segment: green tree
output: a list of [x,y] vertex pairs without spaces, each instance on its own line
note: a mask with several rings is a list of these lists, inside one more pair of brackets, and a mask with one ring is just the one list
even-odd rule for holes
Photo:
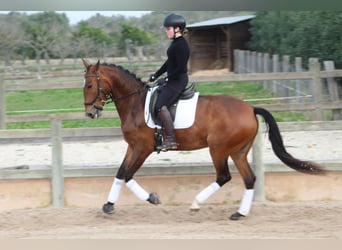
[[10,66],[11,64],[11,59],[15,50],[16,50],[21,47],[24,34],[22,28],[22,22],[20,16],[15,13],[16,12],[12,12],[6,15],[0,15],[0,27],[1,25],[0,33],[0,44],[1,52],[4,58],[4,61],[6,66]]
[[342,12],[328,11],[317,11],[315,12],[303,12],[297,13],[297,17],[296,19],[298,26],[292,36],[292,40],[296,42],[292,49],[292,53],[302,56],[306,59],[310,57],[318,57],[321,61],[326,60],[333,60],[337,68],[342,68],[342,60],[341,56],[342,50]]
[[100,43],[104,41],[109,42],[111,41],[110,37],[108,35],[102,28],[94,27],[90,26],[87,22],[81,22],[78,26],[78,31],[77,31],[73,34],[76,35],[82,38],[82,37],[86,37],[90,38],[96,43]]
[[252,38],[249,44],[250,49],[267,53],[283,55],[287,54],[293,57],[298,56],[302,57],[306,65],[309,57],[316,57],[322,60],[333,60],[337,68],[342,68],[342,57],[340,56],[342,52],[342,11],[336,11],[270,11],[268,12],[258,12],[256,16],[251,22],[251,30]]
[[121,34],[118,45],[119,49],[125,49],[128,39],[135,46],[144,46],[153,44],[155,40],[155,36],[150,32],[135,27],[128,23],[124,23],[122,24],[121,25]]
[[25,40],[25,44],[33,49],[35,52],[37,63],[39,64],[43,54],[48,64],[48,60],[53,47],[60,41],[63,39],[68,32],[69,28],[69,22],[65,15],[56,13],[51,11],[49,12],[42,12],[28,16],[27,22],[25,22],[25,31],[26,35]]
[[107,46],[112,44],[113,39],[105,32],[103,28],[95,27],[91,26],[86,22],[80,22],[77,26],[72,33],[72,40],[75,45],[74,49],[76,49],[79,56],[84,57],[88,57],[93,56],[98,57],[103,54],[103,50],[104,46]]

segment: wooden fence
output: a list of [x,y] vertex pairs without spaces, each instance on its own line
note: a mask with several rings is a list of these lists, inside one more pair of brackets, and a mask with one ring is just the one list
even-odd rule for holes
[[[225,82],[248,81],[256,82],[257,81],[271,81],[278,80],[285,81],[294,80],[298,81],[305,80],[311,80],[313,88],[312,102],[306,103],[286,103],[263,105],[259,105],[271,111],[310,111],[312,114],[312,120],[321,121],[326,119],[324,112],[330,110],[338,114],[342,107],[342,101],[338,99],[337,91],[335,87],[330,87],[335,94],[334,99],[328,99],[323,98],[323,84],[322,79],[327,79],[328,82],[333,82],[336,77],[342,77],[342,70],[331,69],[323,71],[320,70],[320,64],[315,60],[311,60],[310,71],[300,72],[285,72],[263,73],[248,73],[234,74],[230,73],[217,75],[196,75],[190,76],[190,80],[197,83],[206,82]],[[6,79],[0,75],[0,129],[6,129],[6,122],[15,122],[46,121],[50,120],[50,116],[45,114],[27,115],[20,115],[6,116],[6,91],[26,91],[41,90],[81,88],[81,77],[77,77],[70,78],[69,74],[65,75],[59,75],[64,81],[46,84],[39,81],[33,84],[17,83],[6,84]],[[84,113],[71,113],[69,114],[63,114],[64,118],[72,120],[84,118]],[[103,117],[108,118],[117,117],[117,114],[108,113]],[[65,77],[69,77],[68,83],[65,83]],[[338,118],[337,114],[333,117]]]
[[[298,102],[302,102],[303,98],[310,97],[319,101],[328,100],[339,103],[342,89],[339,89],[337,81],[334,77],[340,77],[336,75],[333,77],[327,77],[318,85],[319,77],[317,74],[317,80],[313,75],[319,71],[321,67],[317,58],[310,58],[308,61],[308,70],[305,70],[303,66],[303,61],[301,57],[296,57],[291,61],[290,56],[286,55],[281,57],[277,54],[273,55],[266,53],[258,53],[253,51],[235,50],[234,53],[235,73],[241,74],[248,73],[276,73],[280,72],[284,73],[291,72],[312,72],[312,76],[312,80],[303,78],[291,79],[261,79],[264,89],[267,89],[276,96],[281,96],[286,103],[291,98],[295,98]],[[334,61],[324,61],[323,63],[324,69],[328,72],[335,71]],[[333,120],[338,120],[342,119],[341,109],[333,109]],[[321,88],[323,84],[325,88]]]
[[[64,169],[63,164],[63,138],[75,139],[87,137],[88,138],[109,137],[113,138],[122,136],[120,128],[85,128],[81,129],[61,128],[61,121],[56,114],[55,116],[51,116],[51,129],[15,130],[0,130],[0,138],[10,140],[29,138],[44,138],[50,140],[52,146],[51,169],[29,170],[25,169],[5,170],[0,170],[0,179],[30,179],[51,178],[52,186],[52,205],[58,207],[63,206],[64,196],[64,178],[68,177],[113,176],[113,168],[90,167],[85,169]],[[263,135],[265,128],[262,122],[252,150],[252,159],[251,166],[253,167],[257,181],[255,185],[255,199],[260,201],[265,199],[264,186],[264,171],[291,171],[291,169],[284,168],[282,164],[265,164],[263,161]],[[208,159],[208,163],[192,165],[181,164],[170,167],[160,166],[146,166],[139,171],[137,175],[144,175],[148,176],[159,175],[165,175],[214,174],[214,168]],[[281,132],[290,131],[342,130],[342,121],[332,121],[330,122],[313,122],[291,123],[279,123]],[[335,170],[341,171],[341,163],[328,162],[324,164],[328,170]],[[236,172],[234,165],[232,165],[232,173]]]
[[[53,206],[61,206],[63,203],[63,177],[90,176],[101,176],[112,175],[113,169],[102,169],[100,168],[83,170],[63,170],[63,159],[61,150],[62,146],[62,138],[78,138],[86,136],[90,137],[95,136],[121,136],[121,132],[119,128],[73,129],[62,129],[60,124],[62,120],[69,119],[83,119],[85,115],[80,113],[49,115],[24,115],[6,116],[6,109],[5,92],[10,91],[80,88],[80,78],[67,84],[61,83],[51,84],[33,84],[29,85],[25,84],[5,84],[6,79],[0,76],[0,138],[9,140],[13,139],[34,138],[50,138],[52,145],[52,166],[51,170],[4,170],[0,171],[0,179],[29,178],[52,178],[53,187]],[[322,79],[333,79],[337,77],[342,77],[342,70],[335,70],[333,69],[321,71],[319,63],[315,60],[311,60],[310,70],[305,72],[288,72],[225,74],[212,76],[201,75],[190,76],[190,80],[198,83],[205,82],[254,81],[293,80],[308,80],[312,81],[313,89],[313,103],[287,103],[272,105],[259,105],[271,111],[286,111],[290,110],[301,111],[312,111],[314,114],[314,122],[306,123],[292,123],[280,124],[281,131],[296,130],[300,131],[307,130],[342,130],[342,121],[330,122],[321,122],[324,118],[323,112],[326,110],[337,110],[342,109],[342,102],[339,100],[324,100],[322,93]],[[138,172],[143,175],[172,174],[200,174],[213,173],[214,170],[210,164],[203,166],[188,166],[180,168],[145,168]],[[267,166],[262,162],[262,149],[257,145],[262,145],[262,138],[258,135],[253,150],[253,166],[257,175],[256,192],[255,199],[262,200],[264,196],[263,189],[263,177],[264,169],[268,170]],[[51,129],[23,130],[5,130],[7,122],[36,121],[51,120]],[[118,115],[113,112],[105,112],[104,118],[115,117]],[[340,170],[340,164],[330,164],[328,168]]]

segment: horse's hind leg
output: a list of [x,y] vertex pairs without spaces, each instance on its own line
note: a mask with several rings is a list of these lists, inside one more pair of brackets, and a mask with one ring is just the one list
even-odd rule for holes
[[231,156],[237,168],[243,179],[246,189],[244,195],[240,204],[239,210],[235,213],[231,215],[230,219],[232,220],[236,220],[240,219],[240,218],[248,215],[251,207],[254,194],[254,190],[255,176],[247,160],[247,155],[250,147],[246,147],[240,151],[233,154]]
[[212,158],[216,171],[216,181],[212,183],[200,192],[195,198],[191,206],[191,211],[199,211],[200,207],[199,204],[205,202],[209,197],[215,193],[226,183],[231,179],[231,177],[228,166],[228,157],[224,157],[216,155],[213,150],[210,150],[210,151]]

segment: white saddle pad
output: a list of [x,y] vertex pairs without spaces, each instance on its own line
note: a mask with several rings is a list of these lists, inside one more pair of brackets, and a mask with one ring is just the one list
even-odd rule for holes
[[[195,92],[194,96],[190,99],[184,100],[179,100],[175,116],[174,127],[176,129],[182,129],[190,127],[193,125],[195,119],[195,115],[197,104],[199,93],[200,92]],[[155,86],[157,87],[150,88],[147,93],[145,103],[144,115],[146,124],[151,128],[160,128],[160,126],[156,125],[153,120],[151,116],[149,108],[152,93],[159,87]]]

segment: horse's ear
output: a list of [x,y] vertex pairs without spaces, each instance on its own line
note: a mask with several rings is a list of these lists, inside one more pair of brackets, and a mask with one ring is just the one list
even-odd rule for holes
[[98,60],[96,64],[96,71],[98,71],[100,63],[100,60]]
[[83,66],[84,64],[85,68],[88,68],[90,65],[86,60],[82,58]]

